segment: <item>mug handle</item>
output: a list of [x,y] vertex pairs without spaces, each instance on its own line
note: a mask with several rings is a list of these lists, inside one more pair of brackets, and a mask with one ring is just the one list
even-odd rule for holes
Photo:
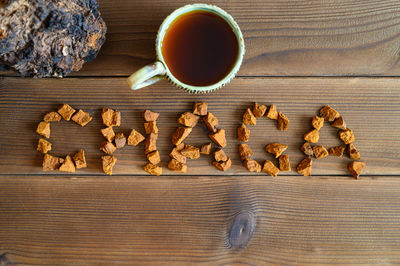
[[157,61],[153,63],[145,66],[140,69],[131,75],[127,80],[127,81],[129,85],[132,90],[136,90],[150,85],[157,82],[162,79],[162,75],[166,74],[166,69],[162,62]]

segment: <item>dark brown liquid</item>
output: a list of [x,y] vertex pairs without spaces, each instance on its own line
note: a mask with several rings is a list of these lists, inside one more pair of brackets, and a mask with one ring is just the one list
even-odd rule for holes
[[186,84],[194,86],[205,86],[213,84],[221,80],[231,71],[238,56],[238,41],[230,25],[222,18],[210,12],[202,11],[192,11],[176,18],[171,24],[167,30],[162,45],[162,53],[165,61],[172,74],[180,81]]

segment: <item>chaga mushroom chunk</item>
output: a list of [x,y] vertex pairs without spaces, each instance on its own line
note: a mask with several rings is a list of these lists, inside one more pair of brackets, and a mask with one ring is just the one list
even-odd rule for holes
[[98,53],[105,40],[106,26],[100,15],[97,2],[93,0],[51,0],[45,1],[13,0],[4,8],[0,8],[0,41],[8,45],[0,45],[0,61],[20,72],[22,76],[47,77],[62,77],[67,75],[72,71],[79,71],[85,63],[94,59]]

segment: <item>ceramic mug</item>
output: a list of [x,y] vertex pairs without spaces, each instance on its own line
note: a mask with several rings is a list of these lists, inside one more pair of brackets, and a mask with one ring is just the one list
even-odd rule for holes
[[[193,4],[181,7],[173,12],[164,20],[159,29],[158,32],[155,45],[157,57],[157,61],[140,69],[129,77],[127,81],[132,90],[136,90],[150,85],[162,79],[168,79],[173,84],[189,92],[196,93],[206,93],[217,89],[229,83],[235,76],[241,65],[245,51],[244,40],[240,29],[232,17],[227,12],[216,6],[204,4]],[[165,61],[162,52],[163,39],[170,25],[180,16],[193,11],[203,11],[210,12],[225,20],[232,30],[236,37],[238,44],[238,51],[236,60],[232,68],[226,76],[219,81],[213,84],[205,86],[195,86],[183,83],[172,74]]]

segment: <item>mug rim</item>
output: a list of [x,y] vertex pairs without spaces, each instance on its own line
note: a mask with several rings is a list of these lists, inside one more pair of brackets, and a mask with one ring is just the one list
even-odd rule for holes
[[[242,63],[245,51],[244,39],[241,31],[238,25],[231,15],[217,6],[206,4],[189,4],[174,10],[171,14],[166,17],[160,26],[158,31],[155,45],[156,49],[157,59],[164,65],[167,79],[176,86],[190,92],[197,93],[205,93],[213,91],[229,83],[234,78]],[[213,84],[206,86],[195,86],[184,83],[179,80],[173,75],[165,61],[162,52],[163,39],[172,22],[178,17],[194,10],[201,10],[211,12],[224,19],[232,29],[238,41],[238,55],[232,68],[228,74],[221,80]]]

